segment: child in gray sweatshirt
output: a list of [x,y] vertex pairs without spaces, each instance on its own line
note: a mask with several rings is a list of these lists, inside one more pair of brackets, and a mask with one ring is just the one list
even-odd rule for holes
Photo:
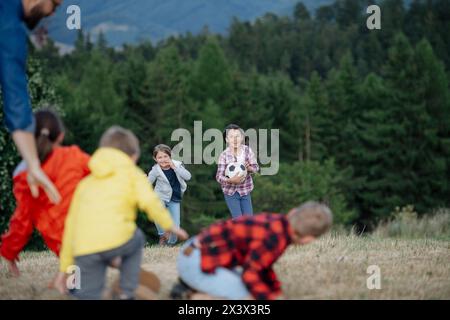
[[[151,184],[156,183],[154,190],[158,195],[168,209],[177,227],[180,227],[180,210],[182,197],[187,187],[186,181],[191,180],[191,174],[180,161],[174,160],[171,157],[171,147],[161,144],[154,147],[153,156],[156,163],[152,168],[148,175],[148,178]],[[159,245],[174,245],[177,241],[176,235],[172,234],[169,236],[160,226],[156,224],[160,238]]]

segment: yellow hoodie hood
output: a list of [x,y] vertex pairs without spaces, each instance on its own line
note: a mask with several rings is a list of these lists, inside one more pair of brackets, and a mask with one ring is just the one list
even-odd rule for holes
[[135,166],[134,162],[128,155],[121,151],[117,149],[111,148],[99,148],[93,155],[88,165],[92,175],[98,178],[105,178],[123,169],[128,167]]

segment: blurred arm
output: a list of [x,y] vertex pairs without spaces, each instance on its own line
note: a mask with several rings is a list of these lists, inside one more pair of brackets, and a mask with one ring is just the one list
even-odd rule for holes
[[172,230],[170,229],[175,225],[169,213],[158,196],[153,190],[152,186],[148,182],[146,178],[144,173],[139,170],[137,170],[135,178],[135,191],[137,199],[137,204],[140,210],[145,211],[150,220],[155,222],[161,226],[165,231]]
[[12,261],[17,260],[19,254],[30,238],[33,230],[33,225],[29,209],[31,199],[25,179],[14,184],[14,193],[17,204],[16,208],[10,220],[9,229],[1,238],[2,242],[1,241],[0,254],[6,259]]
[[178,166],[177,166],[175,170],[183,180],[188,181],[191,179],[191,173],[186,169],[182,163]]
[[218,167],[216,175],[216,179],[220,184],[224,184],[228,183],[228,179],[225,175],[226,165],[225,159],[225,155],[223,154],[221,154],[218,161]]

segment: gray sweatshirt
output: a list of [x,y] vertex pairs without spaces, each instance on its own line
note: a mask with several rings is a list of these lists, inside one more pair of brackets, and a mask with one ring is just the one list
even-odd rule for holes
[[[157,163],[152,168],[148,175],[148,179],[152,185],[157,181],[154,189],[162,201],[169,202],[172,196],[172,188],[169,181],[161,168]],[[181,162],[176,160],[172,160],[175,166],[174,170],[180,184],[181,190],[182,195],[187,188],[186,180],[188,182],[191,178],[191,174],[184,166]]]

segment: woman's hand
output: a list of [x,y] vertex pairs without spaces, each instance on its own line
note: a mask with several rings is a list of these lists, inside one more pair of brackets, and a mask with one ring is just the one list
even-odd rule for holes
[[41,168],[37,154],[34,135],[29,132],[19,130],[15,130],[12,135],[14,141],[20,153],[27,164],[28,169],[27,180],[32,196],[36,199],[39,195],[39,186],[43,188],[49,199],[54,204],[58,204],[61,200],[61,196],[57,189]]
[[48,197],[53,204],[57,204],[61,201],[61,197],[58,191],[54,185],[39,166],[29,167],[28,171],[27,180],[32,196],[36,199],[39,195],[39,186],[42,186]]

